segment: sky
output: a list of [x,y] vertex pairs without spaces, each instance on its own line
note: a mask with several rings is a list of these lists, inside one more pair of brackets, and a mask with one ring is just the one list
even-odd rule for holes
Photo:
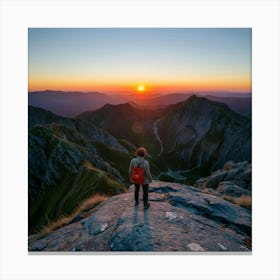
[[90,91],[99,91],[109,93],[165,93],[191,91],[216,91],[251,92],[251,28],[246,28],[28,28],[28,83],[29,91],[47,90]]

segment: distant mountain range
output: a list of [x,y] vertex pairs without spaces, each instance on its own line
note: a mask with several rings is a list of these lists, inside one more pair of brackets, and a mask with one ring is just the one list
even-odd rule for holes
[[84,92],[73,92],[57,91],[48,90],[44,91],[32,92],[28,94],[28,104],[32,106],[39,107],[50,111],[56,114],[67,117],[73,117],[83,112],[91,110],[95,110],[101,107],[106,104],[118,104],[128,102],[126,98],[120,95],[108,95],[103,93],[95,92],[86,93]]
[[[74,117],[87,111],[92,111],[100,108],[106,104],[118,105],[124,103],[129,103],[135,107],[143,109],[156,109],[163,108],[169,105],[184,101],[194,94],[189,92],[185,93],[177,93],[161,95],[160,94],[138,95],[113,95],[96,92],[70,92],[46,90],[47,91],[30,92],[28,96],[28,104],[32,106],[39,107],[50,111],[56,114],[67,117]],[[233,110],[243,115],[250,116],[251,114],[251,93],[212,92],[200,92],[195,95],[207,97],[210,100],[221,102],[226,104]]]
[[[137,146],[144,145],[148,150],[148,158],[154,178],[158,178],[164,171],[171,175],[170,170],[190,170],[196,168],[208,173],[223,166],[228,160],[251,162],[251,120],[235,112],[226,104],[193,95],[181,102],[166,106],[156,110],[148,110],[128,102],[117,105],[107,104],[96,110],[85,112],[74,118],[63,117],[41,108],[29,106],[28,163],[29,195],[29,229],[31,233],[39,229],[49,221],[55,221],[59,215],[67,215],[80,203],[87,198],[96,193],[111,196],[125,191],[129,184],[128,177],[128,166]],[[61,96],[66,93],[49,93]],[[164,103],[170,97],[165,96]],[[76,96],[82,93],[72,93]]]

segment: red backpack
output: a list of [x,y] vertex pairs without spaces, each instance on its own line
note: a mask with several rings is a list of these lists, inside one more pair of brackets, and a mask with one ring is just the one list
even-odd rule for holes
[[142,168],[140,168],[140,164],[138,164],[138,167],[133,167],[130,179],[132,183],[139,184],[143,184],[144,180],[144,169]]

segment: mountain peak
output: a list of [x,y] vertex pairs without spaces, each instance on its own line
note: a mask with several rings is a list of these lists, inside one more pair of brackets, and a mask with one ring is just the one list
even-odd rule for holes
[[134,110],[135,110],[135,106],[134,108],[130,103],[123,103],[115,105],[113,104],[105,104],[104,106],[97,110],[97,111],[101,111],[106,110],[113,111],[130,112]]
[[212,103],[212,101],[204,97],[195,95],[191,95],[186,101],[188,103],[194,102],[198,102],[202,103],[203,102]]
[[233,111],[229,108],[229,106],[224,103],[208,99],[208,98],[195,95],[192,95],[186,100],[178,104],[181,104],[180,108],[181,107],[183,106],[183,108],[191,106],[197,107],[198,105],[199,109],[203,110],[203,107],[208,107],[208,108],[212,107],[216,110],[218,108],[229,113],[235,115],[239,115]]
[[187,99],[190,100],[196,100],[201,98],[194,94],[192,95]]

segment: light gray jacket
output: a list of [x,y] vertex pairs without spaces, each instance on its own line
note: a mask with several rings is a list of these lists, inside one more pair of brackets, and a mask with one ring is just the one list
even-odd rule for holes
[[140,167],[144,169],[144,180],[143,184],[150,184],[148,183],[152,182],[152,178],[150,170],[150,166],[149,162],[142,157],[137,156],[137,157],[132,159],[130,163],[129,170],[129,178],[131,175],[132,169],[140,164]]

